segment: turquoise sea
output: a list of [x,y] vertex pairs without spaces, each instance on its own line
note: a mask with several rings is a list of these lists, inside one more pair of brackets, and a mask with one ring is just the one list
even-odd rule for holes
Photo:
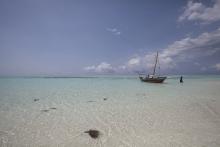
[[[0,78],[0,147],[98,147],[147,147],[220,147],[220,75],[205,75],[201,76],[195,75],[193,76],[183,76],[184,84],[179,84],[179,76],[169,76],[164,84],[159,84],[143,83],[135,76],[105,76],[83,77],[68,78],[48,77],[21,78]],[[90,129],[95,129],[101,132],[100,138],[94,139],[84,132]]]

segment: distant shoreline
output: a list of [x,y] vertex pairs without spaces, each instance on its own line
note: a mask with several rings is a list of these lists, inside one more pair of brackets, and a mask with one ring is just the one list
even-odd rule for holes
[[[87,76],[81,75],[83,76],[0,76],[0,78],[28,78],[26,79],[33,78],[38,78],[43,79],[43,78],[47,79],[54,78],[52,79],[58,78],[56,79],[63,78],[61,79],[67,78],[65,79],[77,78],[81,79],[86,78],[84,79],[89,78],[113,78],[117,79],[124,78],[138,78],[138,75],[99,75]],[[207,75],[201,74],[197,74],[199,75],[193,74],[190,74],[186,75],[164,75],[169,79],[175,79],[181,77],[179,76],[183,76],[185,78],[197,78],[216,77],[220,78],[220,74],[205,74]]]

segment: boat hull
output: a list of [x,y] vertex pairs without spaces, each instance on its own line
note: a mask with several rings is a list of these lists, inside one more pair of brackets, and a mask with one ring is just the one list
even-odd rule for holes
[[139,77],[142,82],[156,83],[163,83],[166,78],[167,77],[155,77],[151,78],[147,77]]

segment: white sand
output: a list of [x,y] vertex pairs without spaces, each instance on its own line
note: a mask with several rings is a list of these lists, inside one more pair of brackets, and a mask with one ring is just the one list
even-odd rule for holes
[[[82,83],[81,88],[77,88],[69,82],[59,83],[59,85],[48,85],[44,87],[42,81],[29,87],[27,81],[18,87],[10,85],[5,86],[1,86],[0,121],[0,147],[8,146],[13,147],[22,147],[26,146],[41,147],[53,147],[57,146],[62,147],[68,147],[72,146],[77,147],[95,147],[99,146],[104,147],[168,147],[220,147],[220,81],[207,80],[203,82],[199,81],[192,82],[186,80],[184,85],[180,85],[174,80],[169,80],[165,85],[147,85],[128,79],[124,81],[110,80],[98,82],[89,80],[90,84]],[[96,129],[101,132],[101,136],[97,139],[93,139],[83,132],[90,129]],[[14,88],[14,91],[7,91],[7,87]],[[35,102],[32,100],[37,97],[41,100]],[[45,108],[50,112],[42,112]],[[49,109],[51,107],[56,107],[56,110]],[[108,98],[106,101],[103,100],[104,96]],[[128,83],[123,85],[122,81]]]

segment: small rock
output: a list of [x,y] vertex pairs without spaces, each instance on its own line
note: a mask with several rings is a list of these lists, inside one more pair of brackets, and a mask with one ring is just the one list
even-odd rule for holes
[[91,138],[95,139],[99,137],[100,136],[100,132],[98,130],[94,130],[90,129],[90,130],[84,132],[84,133],[88,133],[89,134]]
[[89,103],[94,102],[96,101],[94,101],[90,100],[92,101],[86,101]]
[[39,99],[34,99],[34,102],[39,101]]
[[48,112],[50,111],[46,109],[44,110],[40,110],[43,112]]

